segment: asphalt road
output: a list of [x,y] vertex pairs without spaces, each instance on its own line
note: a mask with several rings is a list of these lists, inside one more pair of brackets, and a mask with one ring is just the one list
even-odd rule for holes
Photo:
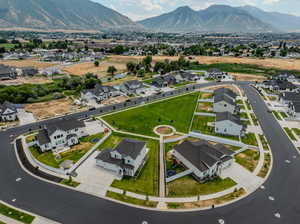
[[[300,223],[300,207],[299,203],[300,195],[300,180],[299,176],[300,166],[299,155],[293,145],[283,131],[270,112],[269,114],[265,105],[257,93],[252,87],[242,85],[261,124],[267,138],[271,146],[274,158],[274,162],[273,169],[269,178],[265,184],[265,189],[260,189],[246,198],[230,205],[219,208],[204,211],[190,212],[162,212],[145,210],[126,206],[86,194],[71,190],[39,180],[26,173],[17,162],[15,152],[10,142],[13,139],[9,137],[14,133],[15,136],[31,129],[37,128],[44,123],[52,122],[53,120],[41,122],[36,124],[10,129],[4,132],[0,132],[0,199],[12,205],[62,223],[71,224],[80,224],[85,223],[90,224],[97,223],[114,224],[118,223],[127,224],[141,224],[144,220],[149,224],[180,224],[185,223],[189,224],[204,223],[202,224],[219,223],[218,219],[224,219],[225,223],[240,224],[293,224]],[[93,115],[99,113],[99,111],[90,111],[68,116],[71,117],[83,118],[87,115]],[[280,218],[275,218],[275,213],[280,213]],[[269,200],[269,196],[274,197],[274,201]],[[16,182],[17,178],[22,178],[20,182]],[[292,163],[286,163],[285,160],[290,160]],[[110,108],[102,108],[103,112]],[[17,201],[12,202],[13,198]]]

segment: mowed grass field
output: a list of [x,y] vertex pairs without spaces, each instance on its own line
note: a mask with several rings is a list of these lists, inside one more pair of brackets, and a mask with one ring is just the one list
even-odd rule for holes
[[121,112],[115,114],[104,116],[103,119],[111,125],[116,128],[123,131],[151,136],[155,136],[153,130],[155,126],[162,125],[169,125],[174,126],[176,130],[180,132],[187,133],[192,120],[194,111],[199,97],[199,92],[173,98],[140,107]]

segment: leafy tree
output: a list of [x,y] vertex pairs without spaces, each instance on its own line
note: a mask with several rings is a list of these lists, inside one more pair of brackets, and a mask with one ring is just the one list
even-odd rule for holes
[[94,63],[95,67],[99,67],[99,61],[95,61]]
[[107,70],[107,73],[111,74],[111,76],[114,76],[115,72],[117,72],[117,68],[116,70],[115,66],[109,66]]
[[136,67],[136,64],[132,62],[128,62],[126,66],[128,71],[129,72],[133,73]]

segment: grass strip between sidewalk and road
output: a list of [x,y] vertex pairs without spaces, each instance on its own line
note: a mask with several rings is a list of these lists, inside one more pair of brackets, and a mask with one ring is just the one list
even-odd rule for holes
[[297,141],[296,137],[294,135],[291,130],[292,129],[290,129],[286,127],[284,129],[287,134],[293,141]]
[[131,204],[137,205],[141,206],[154,208],[157,207],[158,202],[151,202],[153,201],[139,199],[127,196],[127,195],[116,193],[111,191],[107,191],[106,196],[107,197],[124,202]]
[[35,218],[34,216],[28,214],[17,210],[5,205],[1,203],[0,204],[0,214],[1,214],[8,217],[23,223],[27,224],[31,224]]

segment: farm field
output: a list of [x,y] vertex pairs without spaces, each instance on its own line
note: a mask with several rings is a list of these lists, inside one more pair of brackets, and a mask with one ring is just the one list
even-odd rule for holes
[[193,115],[198,99],[199,93],[193,93],[186,95],[177,97],[154,103],[140,107],[131,109],[121,112],[110,115],[104,116],[103,119],[110,124],[119,130],[151,136],[155,136],[153,130],[155,126],[162,125],[170,125],[174,127],[177,131],[187,133],[192,120]]

